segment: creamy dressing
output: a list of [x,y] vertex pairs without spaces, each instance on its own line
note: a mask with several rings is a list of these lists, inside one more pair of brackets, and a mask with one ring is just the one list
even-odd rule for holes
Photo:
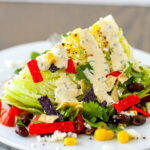
[[81,30],[80,35],[79,33],[80,44],[82,47],[86,49],[88,56],[89,54],[88,61],[89,63],[93,69],[92,72],[87,69],[84,72],[87,77],[93,85],[94,91],[95,94],[100,102],[104,100],[106,100],[108,102],[113,102],[112,98],[107,94],[108,88],[105,82],[106,77],[105,76],[110,72],[109,69],[108,65],[105,59],[105,56],[99,48],[97,43],[93,36],[90,33],[88,29],[83,29],[85,30]]
[[55,58],[55,63],[54,64],[59,68],[67,68],[68,58],[66,50],[60,45],[57,45],[51,49],[51,52],[54,54]]
[[[58,44],[59,45],[54,46],[51,50],[51,53],[53,53],[55,57],[55,61],[54,64],[59,68],[67,68],[68,59],[66,50]],[[49,61],[49,57],[48,53],[42,55],[38,57],[37,58],[38,65],[40,69],[40,70],[45,71],[46,71],[50,68],[50,64],[51,65]]]
[[44,55],[41,55],[36,58],[37,60],[38,66],[41,71],[47,71],[49,69],[50,65],[48,59],[48,55],[46,54],[42,54]]
[[119,31],[119,29],[116,23],[111,15],[108,16],[104,18],[101,18],[99,22],[99,25],[102,33],[106,38],[109,43],[109,46],[112,48],[111,53],[112,67],[113,71],[122,71],[127,63],[128,61],[127,55],[124,52],[124,50],[122,46],[119,42],[119,38],[117,34]]
[[75,98],[79,95],[82,94],[82,90],[77,88],[77,85],[73,82],[71,80],[67,75],[66,73],[62,73],[61,72],[60,77],[56,82],[57,89],[56,87],[55,91],[55,95],[56,101],[58,104],[62,104],[66,102],[77,102],[79,101]]

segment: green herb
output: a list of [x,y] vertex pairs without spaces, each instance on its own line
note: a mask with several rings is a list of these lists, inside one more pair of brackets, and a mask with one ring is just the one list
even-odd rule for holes
[[63,116],[64,120],[70,120],[70,121],[74,120],[78,113],[79,113],[79,109],[73,110],[75,108],[71,107],[66,107],[68,108],[61,109],[57,111]]
[[111,124],[108,124],[108,128],[115,132],[118,132],[124,129],[121,128],[118,128],[115,126]]
[[109,53],[110,52],[105,52],[106,56],[106,59],[109,61],[111,61],[111,57]]
[[36,59],[39,55],[40,57],[40,53],[36,52],[32,52],[30,58],[31,59]]
[[64,38],[69,36],[70,34],[71,33],[67,33],[65,34],[61,34],[62,38],[63,36]]
[[23,68],[19,68],[14,71],[15,74],[19,74],[19,73],[22,69]]
[[129,67],[126,69],[124,73],[125,73],[128,78],[129,78],[131,73],[132,73],[132,68],[133,64],[129,61],[128,60]]
[[88,120],[90,119],[86,119],[82,114],[82,117],[86,123],[93,127],[101,127],[102,125],[103,124],[99,121],[100,122],[95,122],[94,119]]
[[112,116],[115,112],[114,107],[112,105],[105,107],[100,106],[99,103],[92,101],[88,102],[90,103],[83,102],[83,118],[88,124],[89,122],[91,126],[95,127],[100,126],[100,123],[99,123],[101,120],[105,122],[109,122],[108,121],[111,115]]
[[90,64],[85,64],[87,65],[82,65],[76,69],[76,75],[79,80],[83,80],[82,79],[87,83],[90,83],[89,79],[88,79],[84,73],[84,70],[89,69],[87,70],[92,70],[92,66],[91,68]]
[[30,120],[32,122],[36,124],[42,123],[44,122],[40,121]]
[[47,50],[43,52],[40,54],[45,54],[51,50]]
[[26,127],[25,123],[24,125],[21,119],[18,119],[16,123],[18,125]]
[[83,54],[84,50],[82,48],[80,51],[80,54]]

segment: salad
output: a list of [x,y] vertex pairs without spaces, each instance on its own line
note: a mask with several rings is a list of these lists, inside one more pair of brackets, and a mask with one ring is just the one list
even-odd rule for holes
[[[15,130],[16,134],[24,137],[33,136],[37,136],[37,140],[47,142],[51,142],[64,141],[64,145],[69,146],[77,144],[77,136],[80,134],[93,135],[97,141],[105,141],[117,138],[120,143],[124,144],[134,139],[138,139],[140,135],[136,130],[124,128],[131,125],[138,126],[142,125],[146,122],[146,118],[150,116],[150,69],[134,58],[131,47],[124,36],[122,29],[120,29],[111,15],[104,18],[100,18],[95,24],[88,28],[84,29],[78,28],[71,32],[62,35],[62,41],[50,49],[40,54],[33,51],[31,60],[15,71],[14,77],[6,84],[3,97],[1,97],[0,104],[0,123],[9,127],[16,127]],[[5,109],[2,105],[2,101],[8,104],[9,108]]]

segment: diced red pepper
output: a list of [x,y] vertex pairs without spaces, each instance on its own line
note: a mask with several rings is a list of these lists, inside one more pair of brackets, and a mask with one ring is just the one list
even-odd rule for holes
[[131,107],[138,112],[147,116],[150,117],[150,114],[145,111],[144,111],[141,109],[134,106]]
[[79,113],[74,120],[73,123],[74,123],[75,133],[77,133],[78,134],[83,132],[84,130],[84,121],[81,115]]
[[37,60],[35,59],[32,60],[27,63],[27,65],[30,71],[32,78],[35,84],[36,83],[43,81],[43,78],[37,63]]
[[106,77],[111,76],[117,77],[123,72],[115,71],[113,72],[112,72],[106,75]]
[[14,127],[15,123],[15,114],[13,109],[11,108],[7,109],[9,110],[3,111],[5,112],[1,115],[0,120],[1,123],[6,126],[13,127]]
[[126,109],[135,105],[139,103],[140,101],[140,97],[137,96],[133,94],[119,101],[118,103],[114,103],[113,105],[114,107],[117,111],[119,113],[124,110],[126,110]]
[[66,71],[66,72],[71,73],[76,73],[76,69],[74,63],[72,59],[68,59],[68,65]]
[[74,126],[72,121],[65,121],[67,122],[62,122],[48,123],[44,123],[34,124],[36,123],[32,124],[33,123],[29,124],[28,129],[29,127],[29,133],[32,135],[46,134],[53,133],[57,130],[61,131],[62,132],[74,132]]
[[15,116],[17,116],[23,112],[23,110],[16,107],[17,106],[12,106],[13,111],[14,109]]
[[2,101],[0,99],[0,113],[1,115],[2,105]]

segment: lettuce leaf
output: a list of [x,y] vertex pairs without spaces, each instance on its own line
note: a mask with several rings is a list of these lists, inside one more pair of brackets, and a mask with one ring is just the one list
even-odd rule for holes
[[124,52],[126,53],[128,58],[132,58],[133,57],[133,53],[131,47],[124,36],[123,37],[123,32],[121,28],[118,34],[119,40],[119,41],[123,48],[124,48]]

